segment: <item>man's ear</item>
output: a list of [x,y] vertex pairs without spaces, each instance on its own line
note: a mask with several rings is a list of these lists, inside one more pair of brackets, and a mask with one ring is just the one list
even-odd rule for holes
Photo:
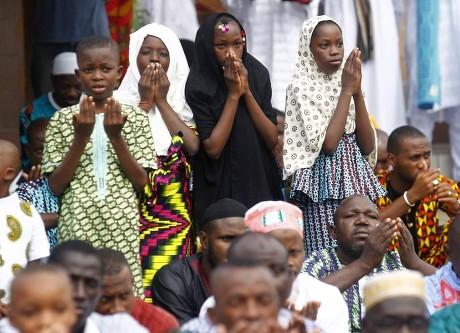
[[201,252],[205,252],[207,251],[208,243],[208,237],[207,233],[202,230],[202,231],[199,232],[199,237],[201,248]]
[[336,239],[336,229],[335,225],[329,225],[328,227],[329,235],[330,235],[332,239]]
[[396,163],[396,156],[392,153],[387,153],[387,157],[388,163],[392,170],[393,169],[394,171],[394,167]]

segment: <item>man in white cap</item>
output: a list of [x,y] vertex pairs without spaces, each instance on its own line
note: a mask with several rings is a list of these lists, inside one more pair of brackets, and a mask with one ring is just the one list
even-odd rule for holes
[[78,103],[81,95],[81,86],[75,75],[75,71],[78,67],[75,52],[64,52],[59,54],[54,59],[51,73],[51,81],[53,86],[53,90],[40,96],[30,104],[24,107],[20,112],[20,138],[22,151],[21,156],[22,166],[25,171],[29,171],[31,165],[26,153],[26,146],[29,142],[27,131],[30,124],[43,119],[49,120],[57,110]]
[[423,277],[420,273],[413,271],[395,271],[393,272],[376,274],[368,280],[363,289],[366,314],[363,320],[363,333],[377,333],[381,332],[394,333],[400,332],[411,333],[424,333],[428,332],[429,321],[426,314],[425,295],[425,286]]

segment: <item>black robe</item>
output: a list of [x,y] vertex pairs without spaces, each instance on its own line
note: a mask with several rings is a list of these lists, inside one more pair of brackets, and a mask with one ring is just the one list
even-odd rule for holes
[[[210,159],[202,145],[193,163],[194,173],[193,201],[195,219],[200,219],[205,209],[214,202],[222,198],[232,198],[250,207],[261,201],[270,200],[281,200],[280,179],[274,156],[257,131],[253,123],[243,97],[239,102],[230,136],[218,160]],[[232,16],[228,14],[216,14],[208,17],[198,30],[195,42],[195,58],[186,85],[186,99],[192,110],[201,142],[205,140],[210,136],[222,113],[228,92],[223,76],[223,72],[216,59],[213,42],[215,24],[222,15]],[[257,60],[248,53],[245,47],[242,60],[248,72],[248,81],[251,92],[264,113],[272,122],[276,125],[276,115],[271,105],[271,85],[268,70]]]

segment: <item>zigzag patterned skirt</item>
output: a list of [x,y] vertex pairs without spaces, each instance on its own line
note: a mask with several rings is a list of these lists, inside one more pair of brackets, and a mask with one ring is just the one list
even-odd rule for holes
[[172,143],[168,150],[167,156],[160,156],[157,169],[149,172],[149,182],[145,188],[143,196],[140,201],[140,254],[145,295],[145,301],[152,303],[151,285],[155,273],[163,266],[175,259],[191,255],[193,251],[191,211],[190,180],[191,169],[182,149],[183,140],[179,135],[172,137]]

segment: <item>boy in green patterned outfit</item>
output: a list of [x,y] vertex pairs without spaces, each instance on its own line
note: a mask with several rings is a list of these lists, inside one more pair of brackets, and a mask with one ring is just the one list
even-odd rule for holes
[[138,259],[139,250],[138,229],[139,214],[137,193],[143,189],[148,180],[146,169],[155,167],[155,154],[147,116],[141,110],[131,106],[121,105],[113,99],[112,93],[119,81],[122,69],[119,64],[118,47],[114,41],[105,37],[91,37],[80,41],[76,50],[79,69],[76,73],[85,94],[80,103],[61,110],[52,117],[47,129],[43,158],[42,172],[49,175],[49,185],[51,190],[60,197],[61,205],[59,224],[59,241],[77,239],[89,241],[95,247],[106,247],[121,251],[126,257],[133,272],[137,294],[142,294],[142,285],[140,265]]

